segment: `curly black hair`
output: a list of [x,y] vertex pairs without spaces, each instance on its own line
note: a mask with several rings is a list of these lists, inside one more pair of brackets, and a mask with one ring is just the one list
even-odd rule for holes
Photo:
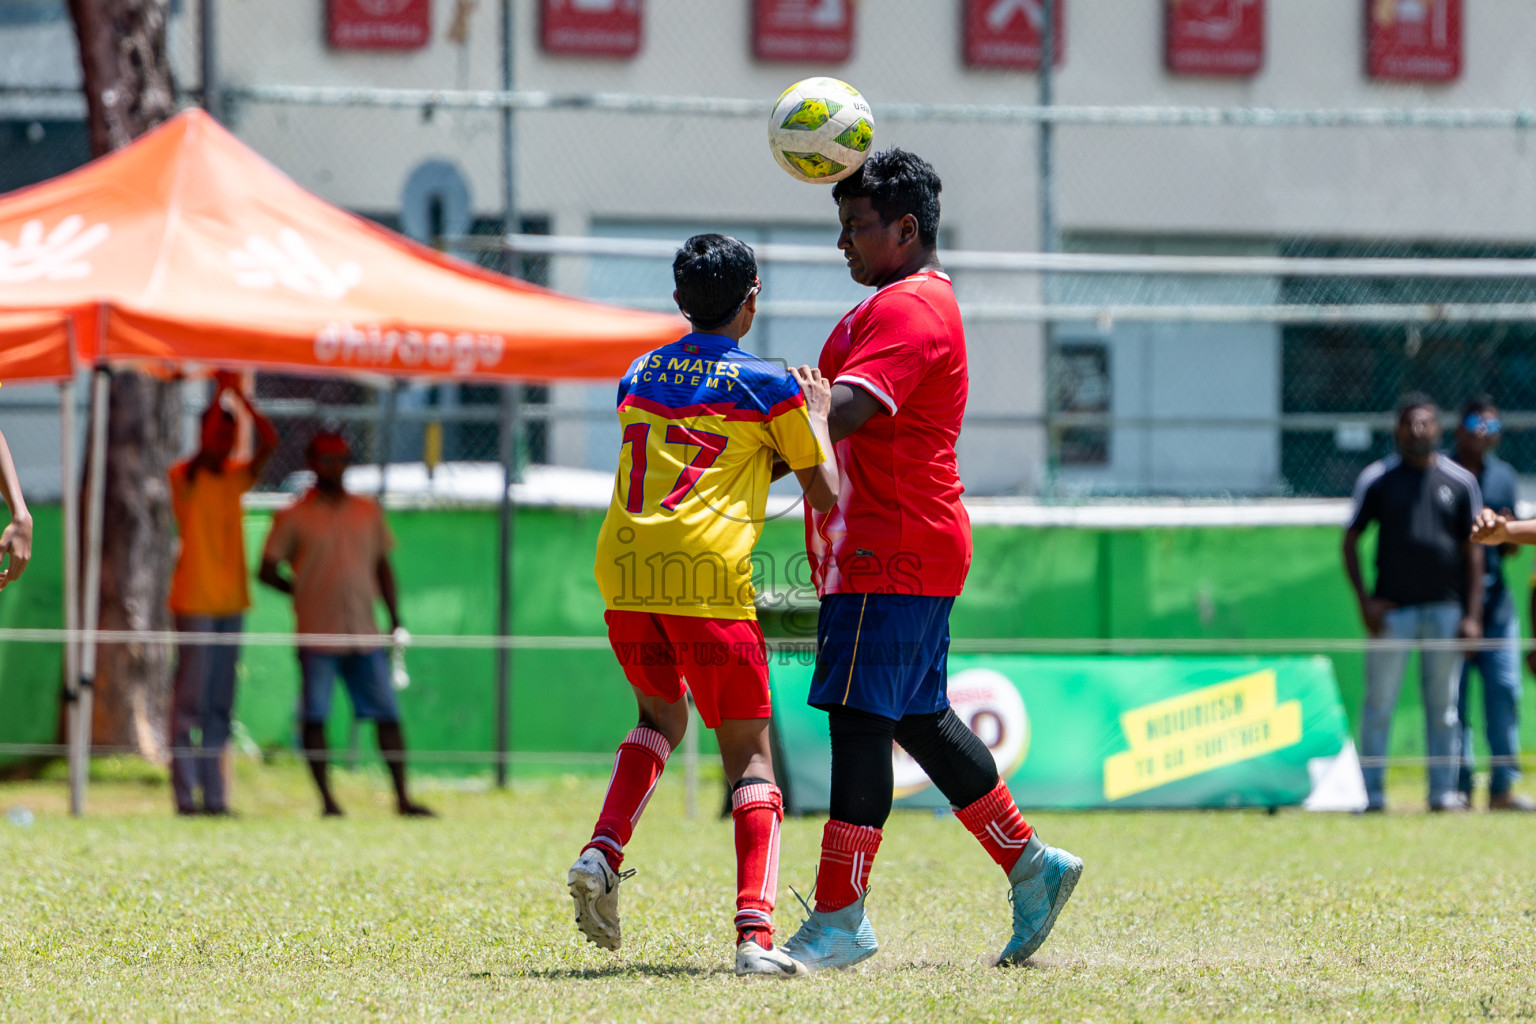
[[911,213],[917,219],[919,239],[924,248],[936,248],[940,216],[942,183],[934,168],[925,160],[910,152],[896,148],[873,153],[858,170],[835,184],[832,193],[833,201],[839,203],[845,198],[867,197],[884,225]]
[[672,267],[681,311],[698,330],[709,330],[720,327],[731,320],[741,308],[757,281],[758,270],[754,252],[750,246],[736,238],[719,234],[708,233],[692,236],[677,250]]

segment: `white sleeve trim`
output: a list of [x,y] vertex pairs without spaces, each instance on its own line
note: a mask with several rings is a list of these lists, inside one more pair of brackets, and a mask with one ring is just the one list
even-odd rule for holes
[[1400,457],[1394,454],[1370,464],[1358,475],[1353,491],[1349,525],[1353,526],[1360,513],[1367,492],[1385,473],[1399,464]]
[[890,414],[894,415],[897,411],[897,404],[886,392],[865,378],[854,375],[843,374],[835,379],[833,383],[844,383],[857,385],[870,393],[885,406]]

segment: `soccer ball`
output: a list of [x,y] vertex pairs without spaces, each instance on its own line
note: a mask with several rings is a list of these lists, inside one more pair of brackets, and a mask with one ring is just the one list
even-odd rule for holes
[[858,91],[846,83],[829,77],[815,77],[797,82],[781,94],[770,116],[768,135],[771,151],[778,164],[795,179],[816,184],[830,184],[850,175],[860,167],[867,157],[873,140],[874,118],[869,104]]

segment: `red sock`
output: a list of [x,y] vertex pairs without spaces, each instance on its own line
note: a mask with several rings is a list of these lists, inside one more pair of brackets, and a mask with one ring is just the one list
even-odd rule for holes
[[1005,873],[1011,870],[1033,834],[1033,829],[1023,818],[1005,783],[1000,779],[993,790],[967,807],[957,810],[956,815],[981,843],[988,853]]
[[649,800],[671,752],[671,747],[660,732],[645,726],[637,726],[619,746],[605,801],[590,842],[582,849],[599,849],[615,871],[621,867],[624,846],[632,836],[635,825]]
[[732,791],[738,887],[735,922],[739,941],[750,938],[765,949],[772,949],[772,913],[775,905],[778,876],[779,831],[782,818],[782,793],[776,785],[763,781],[754,781]]
[[816,882],[816,912],[839,910],[853,903],[866,892],[870,871],[884,832],[879,828],[855,825],[830,819],[824,827],[821,856]]

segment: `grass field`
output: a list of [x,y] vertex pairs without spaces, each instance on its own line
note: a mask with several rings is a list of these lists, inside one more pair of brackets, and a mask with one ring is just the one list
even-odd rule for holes
[[[1045,1020],[1476,1020],[1536,1017],[1536,868],[1531,821],[1484,814],[1454,817],[1407,813],[1363,818],[1283,812],[1033,814],[1045,837],[1080,854],[1088,865],[1077,894],[1031,967],[1002,971],[990,965],[1008,930],[1003,878],[955,819],[900,813],[889,826],[868,903],[883,949],[865,966],[793,983],[731,976],[733,865],[730,823],[710,817],[685,821],[680,780],[665,780],[629,850],[624,949],[614,956],[583,943],[573,926],[563,874],[588,833],[603,779],[529,780],[507,794],[425,789],[441,820],[403,822],[390,815],[381,775],[342,772],[339,793],[352,816],[322,822],[299,767],[241,764],[236,794],[240,820],[174,820],[158,776],[97,781],[88,820],[63,817],[64,789],[56,782],[0,785],[0,806],[35,811],[31,826],[0,821],[0,1019],[133,1021],[368,1020],[856,1021]],[[811,884],[822,821],[790,819],[783,830],[781,936],[800,921],[790,886]],[[1404,780],[1400,803],[1413,804],[1418,785]]]

